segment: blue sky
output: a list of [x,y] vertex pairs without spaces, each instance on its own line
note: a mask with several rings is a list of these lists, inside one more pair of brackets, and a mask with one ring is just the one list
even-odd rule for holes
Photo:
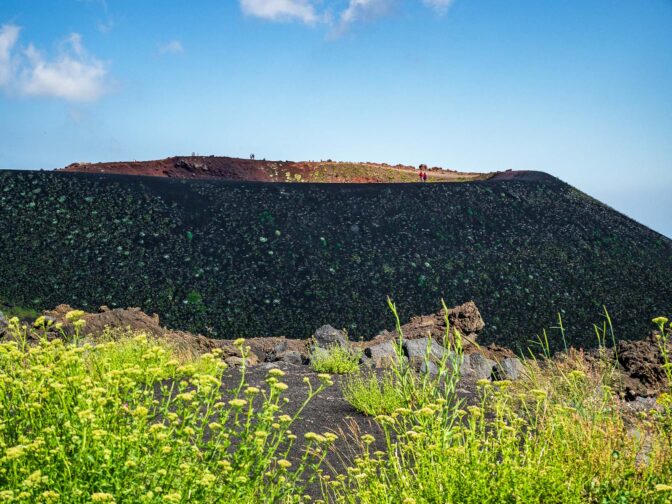
[[1,0],[0,17],[0,168],[54,168],[76,161],[151,159],[190,153],[247,156],[297,160],[328,159],[436,165],[461,170],[537,169],[557,176],[667,236],[672,235],[672,0],[199,0]]

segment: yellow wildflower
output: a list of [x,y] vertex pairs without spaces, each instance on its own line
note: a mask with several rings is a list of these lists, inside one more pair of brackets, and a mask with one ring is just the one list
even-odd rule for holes
[[65,314],[65,319],[71,322],[73,322],[82,318],[85,314],[85,312],[81,310],[71,310]]
[[97,492],[92,494],[91,497],[92,502],[104,502],[113,503],[115,502],[114,497],[112,494],[108,493]]

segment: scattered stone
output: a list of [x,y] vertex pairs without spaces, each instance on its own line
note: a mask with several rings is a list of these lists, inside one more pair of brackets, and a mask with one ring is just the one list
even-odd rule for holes
[[445,347],[438,344],[433,338],[427,338],[411,340],[402,340],[402,347],[412,367],[417,370],[423,372],[421,367],[425,366],[425,373],[427,370],[425,363],[428,344],[429,346],[429,358],[430,364],[434,364],[434,366],[429,366],[430,374],[432,369],[436,369],[436,363],[440,362],[444,355]]
[[525,371],[525,368],[521,360],[515,357],[508,357],[495,366],[493,373],[494,377],[499,380],[517,380],[522,377]]
[[307,360],[309,364],[314,358],[316,360],[321,359],[325,359],[329,356],[329,351],[325,348],[324,348],[316,346],[312,348],[310,353],[309,354]]
[[436,377],[439,372],[439,368],[437,364],[433,362],[429,361],[423,361],[418,368],[418,372],[421,374],[429,374],[430,377]]
[[250,346],[252,351],[256,354],[261,362],[273,362],[278,360],[280,355],[291,350],[299,353],[303,360],[307,362],[308,355],[307,340],[302,340],[288,339],[284,337],[259,337],[246,339],[246,345]]
[[364,349],[364,356],[371,360],[370,365],[373,367],[380,369],[389,367],[396,362],[397,355],[392,341],[386,341],[381,343],[369,346]]
[[325,325],[316,330],[313,336],[316,347],[327,349],[335,345],[343,347],[347,346],[348,342],[347,339],[347,335],[344,331],[336,329],[330,325]]
[[[454,342],[454,336],[456,329],[463,337],[463,344],[466,351],[475,350],[475,345],[478,335],[485,325],[476,305],[472,300],[459,306],[448,309],[449,330],[447,331],[446,322],[446,314],[443,309],[434,314],[412,317],[410,322],[401,326],[404,340],[421,339],[431,337],[443,346],[447,332],[451,343]],[[397,332],[384,330],[371,340],[375,344],[383,341],[394,340],[398,338]]]
[[304,363],[304,360],[299,352],[291,350],[286,351],[282,352],[277,355],[277,360],[290,364],[296,365],[300,365]]
[[639,413],[643,412],[648,413],[652,411],[663,412],[663,406],[657,402],[656,398],[652,397],[644,397],[636,396],[632,401],[628,402],[626,408],[630,409],[633,413]]
[[[456,328],[464,335],[478,334],[485,327],[485,323],[482,318],[478,309],[474,301],[470,301],[468,302],[448,310],[448,318],[452,328]],[[443,310],[439,313],[443,315]]]
[[236,356],[232,356],[225,359],[225,363],[231,367],[241,367],[244,362],[246,366],[253,366],[259,363],[258,359],[255,354],[251,353],[248,357],[244,359],[244,358]]
[[287,351],[287,344],[286,340],[282,340],[275,345],[273,347],[273,353],[274,353],[279,356],[281,354],[286,351]]
[[[664,390],[667,379],[663,366],[664,362],[660,350],[656,331],[645,340],[628,341],[622,340],[617,343],[616,352],[622,375],[622,391],[626,400],[633,400],[637,397],[654,397]],[[672,355],[672,342],[668,350]]]
[[[276,337],[249,338],[244,341],[250,352],[245,362],[247,366],[276,362],[280,365],[304,365],[310,363],[310,355],[326,355],[330,347],[336,345],[362,351],[360,362],[362,366],[378,369],[390,368],[398,360],[395,348],[397,334],[386,330],[368,342],[348,342],[346,332],[326,325],[319,328],[311,340],[299,340]],[[624,399],[633,403],[632,411],[652,409],[656,406],[654,398],[666,389],[667,383],[662,355],[659,348],[660,338],[654,331],[647,340],[619,341],[616,347],[585,352],[587,362],[600,362],[619,363],[614,371],[618,374],[618,390]],[[108,327],[113,328],[112,337],[124,336],[126,328],[174,344],[179,350],[195,355],[218,351],[227,364],[233,367],[241,366],[244,362],[240,352],[230,340],[214,339],[196,334],[170,330],[161,326],[158,316],[145,314],[137,308],[115,309],[101,307],[98,313],[86,313],[82,316],[86,323],[80,335],[92,341]],[[470,335],[465,339],[462,375],[466,384],[480,379],[499,380],[503,379],[516,380],[524,376],[526,366],[511,350],[496,345],[478,346],[472,344],[484,324],[473,301],[448,310],[451,328]],[[435,376],[438,372],[438,364],[448,351],[443,344],[445,332],[445,313],[441,311],[436,314],[412,318],[410,323],[403,326],[402,359],[407,362],[417,371]],[[44,312],[45,319],[52,328],[46,332],[48,339],[71,335],[73,330],[72,323],[65,319],[65,314],[73,309],[67,305],[61,305],[53,310]],[[0,337],[6,337],[7,317],[0,311]],[[42,332],[29,330],[28,339],[36,342],[44,336]],[[55,323],[62,323],[62,330],[53,328]],[[424,361],[429,344],[429,361]],[[672,355],[672,343],[668,350]]]
[[496,365],[496,362],[483,356],[479,353],[474,353],[465,356],[462,368],[463,376],[467,377],[474,380],[487,379],[492,379],[493,371]]

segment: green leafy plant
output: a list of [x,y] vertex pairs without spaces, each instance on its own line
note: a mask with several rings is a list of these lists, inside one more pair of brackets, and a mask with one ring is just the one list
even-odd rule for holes
[[33,308],[18,306],[6,306],[2,304],[0,298],[0,311],[8,318],[17,317],[22,320],[31,319],[36,319],[39,315],[39,311]]
[[341,374],[346,374],[354,372],[359,368],[359,364],[361,357],[361,351],[347,346],[333,345],[326,349],[320,348],[314,348],[310,355],[310,365],[313,370],[320,373]]
[[362,371],[348,376],[342,383],[341,388],[344,399],[357,410],[371,416],[382,414],[390,414],[398,408],[404,407],[406,403],[405,398],[398,387],[394,375],[386,370],[378,375],[372,371]]

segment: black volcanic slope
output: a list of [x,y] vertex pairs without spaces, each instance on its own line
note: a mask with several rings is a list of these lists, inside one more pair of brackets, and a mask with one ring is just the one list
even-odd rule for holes
[[553,325],[556,312],[562,312],[570,343],[593,346],[592,322],[601,323],[602,304],[608,305],[620,338],[643,337],[653,316],[672,314],[672,242],[548,175],[458,184],[293,184],[178,180],[127,176],[44,172],[1,171],[0,176],[0,296],[17,304],[49,308],[60,302],[91,309],[100,306],[138,306],[161,315],[163,322],[171,327],[199,331],[221,337],[269,335],[306,336],[324,322],[348,328],[353,338],[368,338],[393,322],[384,301],[389,294],[400,305],[402,317],[435,311],[442,296],[450,306],[474,298],[488,324],[485,339],[523,348],[542,328]]

